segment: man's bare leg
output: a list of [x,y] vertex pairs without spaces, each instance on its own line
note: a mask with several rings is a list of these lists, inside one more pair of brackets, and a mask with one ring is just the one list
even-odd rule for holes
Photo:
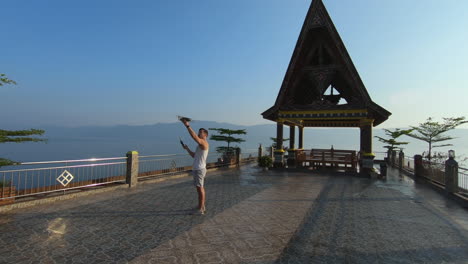
[[204,187],[199,187],[197,186],[198,197],[199,205],[199,210],[204,211],[205,211],[205,191]]

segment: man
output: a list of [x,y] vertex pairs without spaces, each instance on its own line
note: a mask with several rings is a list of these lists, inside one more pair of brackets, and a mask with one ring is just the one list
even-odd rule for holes
[[204,180],[206,173],[206,161],[209,149],[209,145],[207,139],[208,135],[208,131],[206,129],[202,128],[199,129],[198,136],[195,132],[190,126],[189,121],[183,119],[182,122],[186,127],[190,135],[195,141],[198,145],[195,151],[196,152],[192,152],[187,145],[184,145],[184,149],[194,158],[192,169],[194,184],[197,190],[198,196],[198,207],[193,214],[201,215],[205,214],[205,197]]

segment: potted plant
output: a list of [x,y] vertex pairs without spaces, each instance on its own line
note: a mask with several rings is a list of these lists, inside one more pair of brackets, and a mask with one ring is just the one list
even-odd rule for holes
[[263,168],[264,171],[268,170],[268,168],[272,166],[273,162],[270,156],[263,156],[258,158],[258,165]]

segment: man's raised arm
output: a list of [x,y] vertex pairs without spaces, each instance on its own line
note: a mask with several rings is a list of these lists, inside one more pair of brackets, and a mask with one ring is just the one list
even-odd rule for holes
[[184,120],[183,123],[186,127],[191,137],[196,141],[198,145],[205,147],[204,142],[204,140],[198,137],[198,136],[195,132],[190,126],[189,122]]

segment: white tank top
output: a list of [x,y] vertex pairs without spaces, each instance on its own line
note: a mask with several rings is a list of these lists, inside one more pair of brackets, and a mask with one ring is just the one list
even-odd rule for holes
[[198,170],[205,169],[206,167],[206,161],[208,153],[208,150],[204,150],[197,146],[196,153],[195,151],[193,166],[193,170]]

